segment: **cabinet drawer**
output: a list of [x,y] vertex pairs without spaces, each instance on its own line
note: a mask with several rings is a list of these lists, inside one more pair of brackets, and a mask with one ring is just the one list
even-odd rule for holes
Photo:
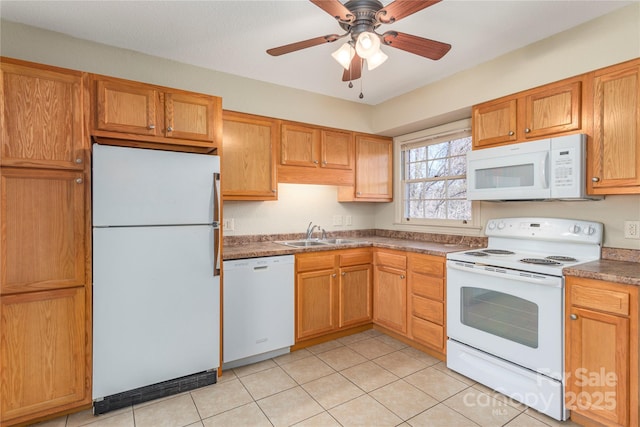
[[317,270],[330,269],[334,268],[335,262],[335,255],[331,254],[326,254],[318,255],[314,254],[309,256],[296,256],[296,271],[299,272]]
[[412,322],[411,326],[412,336],[414,340],[439,350],[443,349],[444,345],[444,328],[441,326],[419,318],[412,317],[411,322]]
[[444,283],[443,279],[429,276],[422,274],[411,272],[409,277],[410,279],[411,292],[416,295],[442,301],[444,298]]
[[376,252],[374,256],[374,260],[376,265],[383,265],[402,270],[406,270],[407,260],[407,256],[383,252]]
[[360,265],[365,264],[371,264],[372,260],[372,255],[370,251],[360,251],[356,252],[353,252],[341,254],[339,261],[341,267],[348,266]]
[[444,317],[444,308],[443,303],[420,297],[412,296],[411,300],[412,304],[412,316],[433,322],[439,325],[443,325]]
[[427,255],[409,255],[409,267],[411,271],[440,277],[444,277],[444,261],[442,257],[433,256]]
[[629,295],[627,292],[593,288],[576,285],[571,287],[571,301],[572,305],[576,305],[597,310],[623,315],[629,315]]

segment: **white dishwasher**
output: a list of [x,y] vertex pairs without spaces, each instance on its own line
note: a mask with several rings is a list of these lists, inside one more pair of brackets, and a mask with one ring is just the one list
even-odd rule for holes
[[294,255],[277,256],[223,261],[223,368],[232,368],[256,362],[289,352],[289,347],[294,344]]

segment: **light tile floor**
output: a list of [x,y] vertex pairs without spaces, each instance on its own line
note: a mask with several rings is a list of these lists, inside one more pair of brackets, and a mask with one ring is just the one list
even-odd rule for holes
[[375,330],[368,331],[321,344],[272,359],[227,371],[218,380],[217,384],[178,395],[125,408],[96,417],[88,410],[52,420],[38,425],[48,427],[69,426],[115,427],[250,426],[413,426],[480,426],[537,427],[578,425],[571,422],[560,423],[450,370],[440,361]]

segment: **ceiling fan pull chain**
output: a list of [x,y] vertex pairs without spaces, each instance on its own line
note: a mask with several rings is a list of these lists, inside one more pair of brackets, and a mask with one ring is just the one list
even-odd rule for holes
[[362,86],[363,88],[363,75],[360,80],[361,86],[360,90],[359,99],[363,99],[364,98],[363,91]]

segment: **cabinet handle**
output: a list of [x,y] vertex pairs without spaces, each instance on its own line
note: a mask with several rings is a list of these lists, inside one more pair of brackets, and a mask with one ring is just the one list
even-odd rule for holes
[[359,196],[363,193],[360,192],[355,193]]
[[276,193],[278,191],[276,189],[272,189],[272,193]]
[[525,133],[530,133],[531,131],[531,129],[529,128],[525,128]]
[[327,161],[323,161],[322,163],[323,165],[327,165]]
[[401,280],[402,279],[405,279],[405,275],[400,275]]
[[337,276],[334,272],[334,274],[332,274],[332,277],[335,278]]
[[509,134],[507,135],[512,136],[516,133],[513,131],[509,131]]
[[319,162],[316,160],[313,161],[314,164],[318,164]]
[[148,127],[148,129],[152,130],[155,129],[155,125],[153,124],[149,124]]
[[571,320],[577,320],[578,318],[579,317],[575,314],[571,314],[570,316]]
[[83,183],[83,179],[82,178],[78,178],[74,181],[78,184],[82,184]]
[[168,126],[167,130],[168,132],[172,132],[173,131],[173,127],[172,126]]
[[600,180],[600,178],[598,177],[592,177],[592,182],[599,182]]
[[75,163],[80,164],[84,163],[83,162],[83,159],[81,158],[77,158],[75,161]]
[[342,272],[341,274],[342,276],[346,276],[346,272]]

